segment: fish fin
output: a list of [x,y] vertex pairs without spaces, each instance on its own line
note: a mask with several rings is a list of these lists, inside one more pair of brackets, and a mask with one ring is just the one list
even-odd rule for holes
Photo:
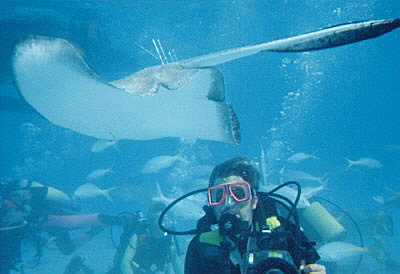
[[399,192],[394,190],[395,189],[393,189],[389,187],[385,186],[384,188],[388,191],[397,196],[398,194],[399,196]]
[[322,177],[320,181],[322,186],[325,188],[327,187],[328,183],[328,181],[331,179],[329,178],[330,174],[329,173],[325,173]]
[[115,149],[119,152],[121,152],[119,148],[119,144],[118,146],[119,141],[111,131],[110,134],[113,138],[112,141],[113,139],[113,143],[112,147],[114,147],[114,149]]
[[103,193],[104,196],[108,201],[113,202],[114,202],[110,195],[108,194],[110,193],[105,192],[107,193]]
[[379,195],[375,196],[373,196],[372,199],[382,205],[384,205],[385,201],[383,196]]
[[180,161],[186,165],[190,163],[190,161],[186,159],[186,158],[182,156],[178,156],[177,160]]
[[210,82],[210,88],[208,92],[207,98],[214,101],[221,102],[225,101],[225,90],[224,81],[222,73],[218,70],[213,68],[212,73],[212,78],[213,80],[211,84]]
[[347,161],[347,166],[345,170],[349,170],[354,164],[354,161],[351,160],[347,158],[343,158]]
[[105,198],[111,202],[114,202],[110,194],[110,192],[116,189],[117,188],[119,187],[112,187],[108,189],[103,191],[103,194]]
[[153,199],[154,201],[158,201],[162,202],[166,204],[169,204],[168,199],[164,194],[158,181],[156,182],[158,197],[154,197]]
[[[179,150],[177,154],[174,156],[173,156],[175,160],[175,161],[179,161],[185,164],[186,165],[190,163],[189,160],[188,161],[184,155],[185,151],[185,146],[182,146]],[[182,140],[184,138],[181,138],[181,142]]]
[[318,152],[318,150],[314,149],[311,154],[311,158],[318,161],[319,159],[320,161],[320,157],[316,156],[316,155]]

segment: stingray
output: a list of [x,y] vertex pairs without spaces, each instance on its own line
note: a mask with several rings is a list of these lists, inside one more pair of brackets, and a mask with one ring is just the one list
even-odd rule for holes
[[119,80],[107,82],[97,76],[85,62],[79,51],[69,42],[61,38],[38,37],[30,37],[16,46],[13,58],[13,67],[16,84],[23,98],[41,115],[50,122],[88,136],[92,136],[99,139],[116,139],[147,140],[168,137],[180,137],[201,139],[240,144],[240,126],[236,115],[232,107],[226,100],[223,75],[215,67],[220,64],[264,51],[297,52],[323,49],[347,44],[379,36],[400,26],[400,19],[387,19],[344,24],[288,38],[265,43],[226,50],[202,56],[146,68]]

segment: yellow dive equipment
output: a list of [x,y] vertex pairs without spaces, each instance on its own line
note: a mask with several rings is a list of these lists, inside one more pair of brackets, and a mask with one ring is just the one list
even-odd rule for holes
[[324,241],[341,240],[345,237],[346,231],[342,224],[341,224],[318,202],[313,202],[310,206],[304,209],[300,212],[301,224],[307,237],[311,239]]
[[39,182],[23,179],[16,182],[16,191],[20,191],[29,190],[31,191],[35,189],[43,191],[41,195],[42,199],[51,206],[53,205],[59,208],[74,210],[76,209],[76,205],[72,197],[64,192],[53,187],[39,183]]
[[74,210],[76,209],[76,205],[74,201],[71,196],[62,191],[59,190],[53,187],[47,186],[46,186],[48,190],[45,199],[46,202],[53,204],[53,203],[58,207],[60,207],[64,209],[69,209]]

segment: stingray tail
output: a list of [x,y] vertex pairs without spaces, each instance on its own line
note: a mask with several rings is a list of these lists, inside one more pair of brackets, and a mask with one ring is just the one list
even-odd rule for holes
[[241,135],[240,128],[240,124],[236,114],[233,109],[231,105],[229,105],[231,104],[227,105],[229,121],[230,129],[231,134],[235,143],[235,144],[239,145],[241,141]]

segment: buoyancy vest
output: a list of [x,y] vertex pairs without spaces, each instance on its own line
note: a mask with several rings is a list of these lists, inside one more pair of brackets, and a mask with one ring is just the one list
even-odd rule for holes
[[[257,194],[259,201],[256,210],[254,211],[253,222],[255,226],[256,231],[261,231],[261,225],[269,225],[271,229],[275,228],[280,225],[277,216],[278,214],[276,205],[274,199],[270,198],[264,193],[261,192]],[[210,231],[204,232],[199,235],[199,240],[201,243],[212,244],[210,245],[220,246],[223,241],[223,236],[219,234],[219,230],[214,230]]]
[[[273,230],[285,224],[285,220],[280,216],[285,213],[281,211],[287,210],[277,206],[276,200],[270,197],[266,193],[260,192],[257,195],[259,200],[257,207],[254,212],[253,221],[255,231],[260,231],[263,229],[268,229]],[[296,225],[291,222],[290,221],[285,229],[291,232],[293,237],[289,240],[288,249],[289,252],[293,257],[294,262],[298,265],[300,265],[300,260],[306,257],[307,263],[314,263],[319,257],[315,250],[308,246],[309,241]],[[221,247],[223,240],[223,236],[219,234],[219,230],[214,230],[210,231],[204,232],[199,235],[199,242],[205,244]],[[302,253],[307,251],[307,255]]]
[[156,238],[151,236],[147,233],[138,234],[134,232],[129,235],[131,236],[125,238],[126,243],[122,245],[122,253],[120,259],[119,265],[122,273],[136,273],[135,270],[140,269],[149,272],[164,271],[164,267],[167,262],[170,261],[169,254],[172,238],[169,236],[164,236],[160,238]]

